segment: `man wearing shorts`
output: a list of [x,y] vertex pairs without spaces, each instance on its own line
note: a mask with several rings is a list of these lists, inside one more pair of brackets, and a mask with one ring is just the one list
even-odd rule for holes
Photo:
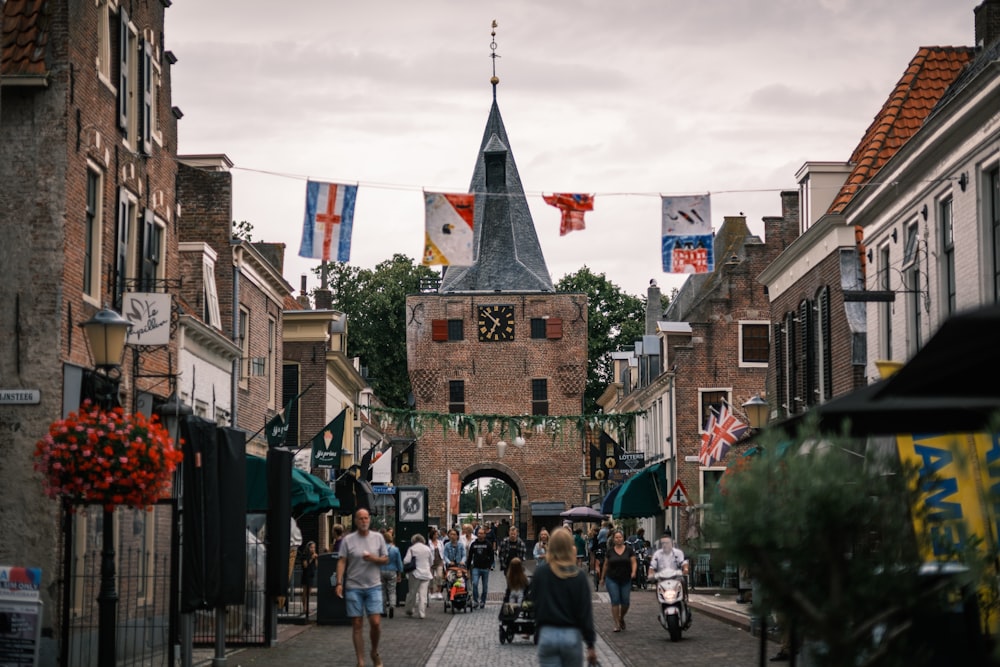
[[378,648],[380,637],[380,621],[383,610],[381,575],[381,565],[388,563],[388,552],[383,536],[375,531],[370,531],[370,515],[367,509],[358,509],[354,515],[355,531],[344,537],[338,551],[336,595],[345,599],[346,614],[352,620],[353,632],[353,642],[359,667],[364,666],[364,648],[363,627],[364,615],[368,616],[371,644],[371,656],[375,667],[383,667]]

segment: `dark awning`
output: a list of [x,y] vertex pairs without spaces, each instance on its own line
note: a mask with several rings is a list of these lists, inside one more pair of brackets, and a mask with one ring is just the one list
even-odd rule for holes
[[543,516],[558,516],[566,509],[565,502],[559,501],[536,501],[530,503],[532,516],[538,517]]
[[[292,515],[297,516],[322,513],[340,506],[337,497],[324,481],[311,474],[293,467],[291,485]],[[247,464],[247,512],[267,512],[268,506],[266,459],[248,454],[246,458]]]
[[623,485],[619,484],[610,489],[605,496],[602,502],[600,510],[602,514],[607,515],[613,514],[614,501],[621,490]]
[[668,489],[666,485],[666,463],[661,461],[638,472],[623,483],[614,501],[612,514],[619,518],[638,518],[655,516],[663,512],[663,505]]

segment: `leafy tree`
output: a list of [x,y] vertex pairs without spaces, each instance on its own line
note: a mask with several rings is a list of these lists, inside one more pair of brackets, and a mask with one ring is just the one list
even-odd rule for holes
[[252,224],[248,221],[244,220],[237,223],[235,220],[233,223],[232,237],[251,243],[252,241],[252,232],[254,228]]
[[[490,478],[482,488],[482,507],[484,511],[498,507],[505,509],[511,509],[511,487],[501,480]],[[464,514],[478,512],[477,486],[474,481],[463,488],[460,498],[460,513]]]
[[[931,655],[926,624],[919,615],[941,610],[957,580],[932,580],[917,574],[922,562],[915,537],[913,517],[926,518],[916,491],[936,488],[928,475],[918,479],[916,470],[902,467],[894,455],[880,456],[844,439],[799,437],[798,442],[778,442],[776,436],[763,445],[761,454],[737,459],[724,477],[709,516],[704,538],[720,544],[723,557],[748,566],[763,598],[754,600],[755,607],[776,611],[780,623],[794,619],[796,633],[822,648],[814,657],[819,665],[920,665]],[[985,567],[973,544],[967,553],[953,555],[971,567],[962,584],[981,578]]]
[[405,300],[407,295],[418,292],[421,278],[436,278],[437,273],[425,266],[415,264],[409,257],[397,253],[391,258],[376,265],[374,269],[363,269],[343,263],[327,263],[315,270],[319,275],[326,266],[328,286],[331,292],[333,308],[348,314],[348,355],[359,357],[368,370],[368,380],[378,397],[389,407],[405,408],[410,391],[406,354],[406,317]]
[[[555,284],[557,292],[581,292],[588,295],[588,373],[585,394],[584,412],[597,412],[597,399],[614,379],[611,352],[632,344],[643,335],[645,323],[645,296],[638,297],[627,294],[606,278],[604,273],[595,274],[586,265],[576,272],[565,276]],[[660,308],[665,309],[668,301],[664,298]]]

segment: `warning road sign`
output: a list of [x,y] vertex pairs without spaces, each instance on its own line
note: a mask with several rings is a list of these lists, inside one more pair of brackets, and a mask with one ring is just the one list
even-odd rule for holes
[[691,504],[686,490],[681,481],[677,480],[671,489],[671,490],[664,502],[664,506],[685,506]]

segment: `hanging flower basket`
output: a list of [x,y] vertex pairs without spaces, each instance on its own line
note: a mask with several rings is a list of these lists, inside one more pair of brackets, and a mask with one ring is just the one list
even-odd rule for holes
[[68,499],[72,504],[97,503],[110,510],[119,505],[147,509],[169,492],[172,474],[182,458],[182,452],[177,448],[156,416],[148,419],[141,413],[124,414],[121,407],[106,411],[94,405],[89,400],[84,402],[79,411],[51,424],[47,435],[37,442],[35,453],[35,469],[44,474],[43,487],[48,497]]

